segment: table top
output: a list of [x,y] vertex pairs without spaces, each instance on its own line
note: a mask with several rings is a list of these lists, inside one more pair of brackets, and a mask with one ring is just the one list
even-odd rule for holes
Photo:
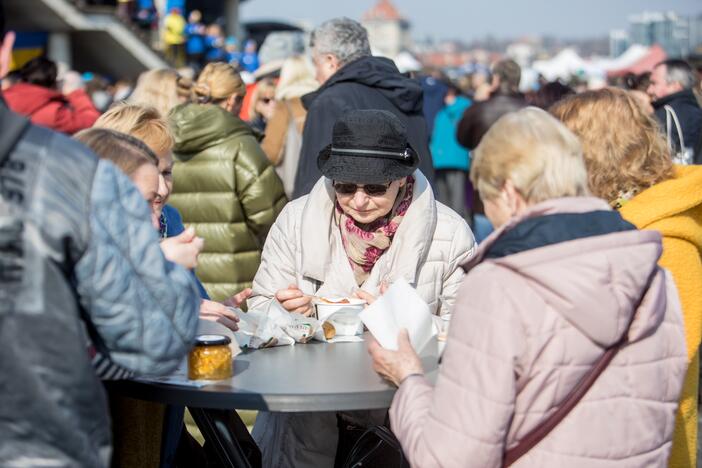
[[[134,381],[109,382],[108,387],[121,394],[134,398],[192,407],[216,409],[244,409],[286,412],[333,411],[389,408],[396,388],[376,374],[367,351],[367,342],[345,343],[323,343],[314,341],[306,344],[245,351],[234,359],[233,378],[199,388],[164,384],[156,382]],[[424,367],[431,379],[438,367],[436,355],[423,358]]]

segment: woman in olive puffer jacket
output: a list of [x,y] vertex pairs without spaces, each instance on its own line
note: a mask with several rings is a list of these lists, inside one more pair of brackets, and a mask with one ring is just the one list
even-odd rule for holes
[[250,285],[259,265],[261,250],[268,231],[286,202],[282,184],[259,145],[257,138],[249,126],[238,117],[246,86],[232,66],[222,63],[212,63],[205,67],[193,89],[194,102],[176,107],[169,116],[175,138],[174,188],[171,202],[180,212],[186,224],[194,227],[199,235],[205,239],[204,252],[200,255],[197,274],[213,300],[220,301],[228,298]]

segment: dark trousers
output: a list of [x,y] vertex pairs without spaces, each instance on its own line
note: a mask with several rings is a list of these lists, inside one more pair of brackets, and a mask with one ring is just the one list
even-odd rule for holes
[[465,219],[468,219],[470,214],[466,201],[466,187],[467,173],[459,169],[438,169],[435,173],[435,179],[434,186],[436,199],[440,202],[452,209]]

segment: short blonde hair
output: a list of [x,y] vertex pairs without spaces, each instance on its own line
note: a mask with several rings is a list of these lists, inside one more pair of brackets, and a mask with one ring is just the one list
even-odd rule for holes
[[246,91],[246,87],[240,75],[232,65],[222,62],[208,63],[200,74],[196,82],[192,88],[192,95],[195,102],[203,104],[208,103],[218,104],[234,95],[244,98]]
[[280,77],[276,86],[276,91],[275,98],[278,100],[297,98],[314,91],[318,89],[319,85],[316,79],[313,66],[307,58],[303,56],[294,56],[288,58],[283,62],[280,73]]
[[128,100],[131,103],[155,107],[161,115],[166,116],[175,107],[182,102],[182,91],[179,95],[179,75],[175,70],[169,69],[158,69],[144,72],[139,77],[135,88]]
[[174,138],[171,130],[167,122],[155,108],[125,103],[120,103],[113,106],[105,113],[98,118],[93,127],[109,129],[130,135],[143,141],[152,151],[158,155],[170,153],[174,145]]
[[484,136],[473,154],[471,173],[471,179],[484,201],[496,198],[509,179],[528,203],[536,203],[553,198],[588,195],[586,170],[579,141],[564,125],[543,110],[533,107],[528,107],[519,111],[507,114],[499,119]]
[[585,162],[588,170],[589,186],[593,193],[611,203],[618,199],[624,194],[635,194],[672,176],[672,162],[669,149],[657,122],[647,114],[633,96],[623,90],[612,88],[605,88],[595,91],[589,91],[564,99],[556,104],[549,110],[580,138],[584,151]]

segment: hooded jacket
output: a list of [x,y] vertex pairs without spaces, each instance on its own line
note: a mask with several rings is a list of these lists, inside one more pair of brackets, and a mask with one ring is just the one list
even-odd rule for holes
[[63,133],[72,134],[84,129],[91,127],[100,115],[89,96],[84,90],[79,89],[65,95],[55,90],[44,87],[26,83],[17,83],[2,93],[10,110],[29,117],[33,124],[44,126]]
[[333,126],[337,119],[350,110],[367,109],[377,109],[389,111],[396,115],[406,127],[410,145],[418,152],[420,159],[419,168],[431,184],[433,180],[433,169],[429,147],[427,127],[422,111],[423,94],[419,83],[402,75],[391,60],[379,57],[367,56],[358,59],[344,66],[325,82],[317,91],[303,96],[303,103],[308,112],[303,132],[303,139],[293,198],[308,194],[321,176],[317,163],[317,158],[321,150],[331,143]]
[[[667,132],[667,119],[665,106],[670,106],[676,114],[679,120],[685,144],[685,146],[694,150],[699,147],[702,136],[702,111],[694,94],[691,89],[686,89],[653,101],[652,104],[655,110],[655,115],[662,127],[664,132]],[[678,135],[673,122],[671,133],[671,138],[673,147],[677,152],[681,149]],[[694,155],[694,164],[702,164],[702,154],[699,153]]]
[[20,132],[12,132],[14,115],[0,103],[0,285],[0,438],[0,463],[4,466],[109,467],[111,446],[110,425],[103,387],[91,364],[88,348],[89,336],[95,347],[117,364],[133,372],[151,375],[173,371],[187,352],[196,331],[199,299],[193,279],[186,270],[165,260],[159,247],[157,232],[152,228],[148,206],[130,180],[108,161],[100,160],[82,145],[45,128],[29,125]]
[[626,203],[620,210],[623,217],[641,229],[659,230],[663,237],[663,252],[659,264],[670,271],[677,286],[682,306],[689,365],[677,415],[670,467],[696,467],[697,427],[697,400],[699,381],[699,358],[698,351],[702,338],[702,262],[700,254],[702,250],[702,228],[700,224],[702,217],[702,168],[695,166],[674,166],[674,177],[662,182],[642,192]]
[[199,256],[197,274],[212,300],[221,301],[250,286],[260,262],[260,253],[268,231],[287,201],[281,181],[268,161],[250,127],[243,121],[215,105],[185,104],[173,110],[170,117],[175,139],[174,189],[169,202],[181,213],[184,224],[195,227],[198,235],[205,239],[204,252]]
[[597,198],[562,198],[539,203],[491,235],[480,246],[475,257],[464,266],[468,272],[459,291],[436,384],[432,386],[423,376],[410,376],[402,382],[390,409],[391,425],[413,467],[500,467],[504,451],[514,446],[554,410],[607,348],[617,342],[630,325],[627,343],[581,400],[551,433],[512,466],[517,467],[663,467],[667,464],[677,403],[687,363],[679,301],[670,275],[656,265],[662,250],[660,234],[650,231],[637,231]]
[[[306,294],[328,296],[351,296],[357,287],[333,214],[335,195],[331,180],[322,177],[309,195],[289,203],[274,225],[264,248],[262,262],[253,284],[253,295],[248,301],[251,308],[262,307],[274,298],[276,292],[294,283]],[[474,253],[474,238],[466,222],[452,210],[435,201],[431,187],[420,171],[415,171],[415,191],[412,202],[394,237],[391,245],[378,260],[362,288],[377,297],[382,280],[389,284],[401,277],[413,285],[435,315],[444,315],[451,310],[463,273],[459,265]],[[263,465],[280,468],[321,468],[333,466],[338,437],[335,413],[289,414],[271,414],[261,412],[258,417],[252,435],[262,449]]]

